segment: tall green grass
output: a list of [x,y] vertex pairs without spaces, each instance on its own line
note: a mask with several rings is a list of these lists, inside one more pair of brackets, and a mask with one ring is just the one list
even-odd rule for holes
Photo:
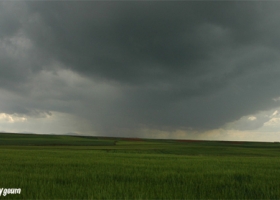
[[[134,143],[131,147],[121,145],[111,146],[98,147],[103,149],[99,151],[96,147],[70,146],[51,146],[0,146],[0,188],[22,188],[21,194],[9,195],[3,198],[14,199],[100,199],[280,199],[280,168],[279,150],[276,146],[270,155],[266,148],[261,150],[264,154],[255,154],[253,149],[248,152],[248,148],[243,148],[245,154],[242,154],[242,148],[237,147],[238,151],[234,151],[234,147],[225,150],[228,154],[218,154],[222,147],[217,146],[217,151],[213,145],[210,149],[206,146],[195,144],[188,145],[174,144],[154,144],[154,149],[147,144],[138,145]],[[148,145],[147,149],[142,148]]]

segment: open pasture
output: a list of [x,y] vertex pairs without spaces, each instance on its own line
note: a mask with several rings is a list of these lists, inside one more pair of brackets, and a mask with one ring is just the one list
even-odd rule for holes
[[274,143],[201,141],[158,140],[144,139],[134,139],[93,137],[11,134],[2,133],[0,137],[0,158],[1,162],[0,169],[0,188],[21,188],[21,194],[1,196],[1,198],[12,199],[129,199],[280,199],[280,143]]

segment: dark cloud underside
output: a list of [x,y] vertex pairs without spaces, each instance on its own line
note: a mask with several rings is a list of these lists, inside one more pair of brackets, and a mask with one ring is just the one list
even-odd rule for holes
[[[34,103],[23,105],[29,110],[35,110],[67,112],[87,118],[105,129],[149,127],[160,129],[177,129],[194,128],[199,130],[216,128],[243,116],[280,105],[271,99],[280,96],[279,65],[279,6],[279,2],[188,2],[102,2],[98,1],[68,2],[61,1],[41,2],[23,2],[25,12],[13,15],[8,12],[1,12],[1,50],[0,87],[20,93],[20,88],[30,92],[30,80],[41,72],[68,69],[88,80],[97,81],[114,86],[114,94],[109,89],[107,94],[98,98],[90,87],[72,87],[86,92],[71,91],[59,83],[55,88],[48,87],[48,91],[59,91],[59,95],[46,97],[44,104],[33,98]],[[17,55],[11,53],[4,44],[9,37],[25,38],[31,44],[27,50],[21,49]],[[1,6],[13,11],[18,9],[17,3],[2,2]],[[25,109],[13,109],[19,112]],[[105,100],[110,95],[110,100]],[[58,67],[52,63],[58,63]]]

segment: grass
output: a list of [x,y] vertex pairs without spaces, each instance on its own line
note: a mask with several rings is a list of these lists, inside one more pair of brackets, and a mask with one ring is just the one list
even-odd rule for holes
[[0,198],[13,199],[137,199],[280,199],[280,193],[280,153],[280,145],[276,143],[252,143],[246,142],[237,144],[228,142],[183,142],[171,140],[143,140],[137,141],[118,138],[105,138],[85,137],[0,134],[0,158],[1,162],[0,169],[0,188],[21,188],[21,194],[9,195]]

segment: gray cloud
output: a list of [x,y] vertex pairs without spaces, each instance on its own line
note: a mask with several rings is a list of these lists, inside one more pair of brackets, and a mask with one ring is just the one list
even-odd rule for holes
[[116,130],[127,129],[137,129],[143,127],[168,130],[189,129],[204,130],[218,128],[241,117],[279,106],[273,99],[280,96],[279,85],[280,64],[279,49],[279,2],[273,2],[95,2],[34,2],[1,2],[1,9],[0,58],[0,88],[9,92],[5,98],[8,102],[0,108],[2,112],[23,114],[61,112],[72,114],[91,121],[94,129],[115,135]]

